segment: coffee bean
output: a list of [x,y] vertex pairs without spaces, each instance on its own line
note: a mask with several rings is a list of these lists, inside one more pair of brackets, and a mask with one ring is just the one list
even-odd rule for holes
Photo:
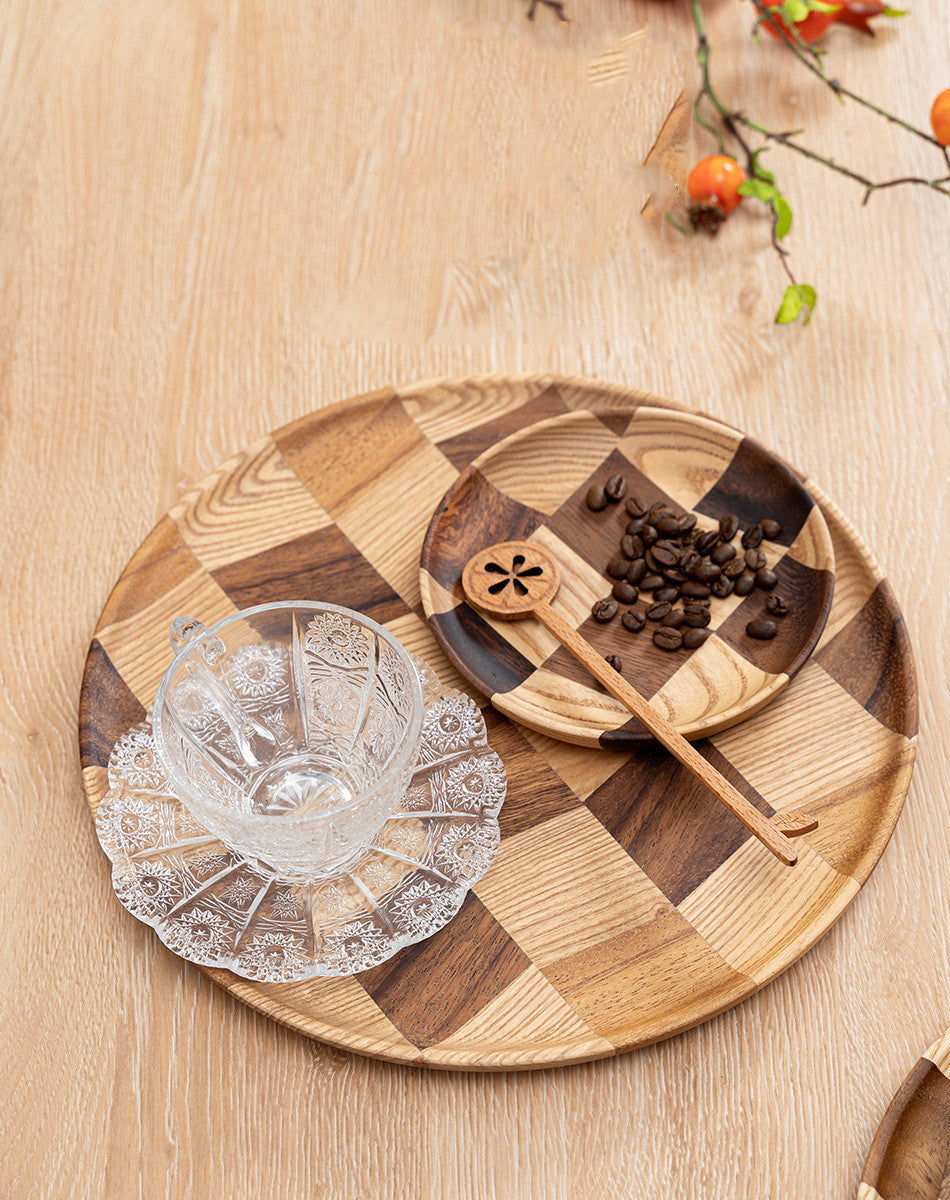
[[651,524],[646,523],[640,533],[645,546],[650,547],[659,539],[659,535],[655,528]]
[[688,579],[681,569],[677,567],[665,569],[663,573],[665,578],[670,582],[678,586],[684,584]]
[[654,632],[653,636],[653,640],[656,645],[661,648],[668,651],[673,651],[680,648],[683,642],[683,634],[677,629],[666,627],[661,627]]
[[641,584],[642,590],[653,592],[660,588],[664,587],[666,582],[664,578],[656,573],[648,574],[642,579]]
[[600,485],[592,485],[587,494],[586,501],[588,508],[593,511],[600,511],[607,507],[608,501],[605,489]]
[[626,493],[627,485],[626,480],[622,475],[616,474],[610,477],[604,486],[604,490],[608,501],[612,503],[616,503],[620,501]]
[[708,609],[702,609],[698,611],[688,611],[684,612],[684,624],[689,627],[698,628],[703,628],[709,625],[711,617]]
[[763,590],[771,591],[777,585],[778,579],[776,573],[769,568],[765,567],[755,572],[755,578],[756,586]]
[[672,609],[672,604],[669,602],[657,602],[652,604],[647,608],[646,613],[647,619],[654,621],[661,621]]
[[719,566],[723,566],[736,557],[736,550],[732,545],[722,542],[712,550],[710,557],[711,561]]
[[682,647],[691,650],[698,649],[711,635],[712,631],[705,628],[687,628],[683,633]]
[[625,506],[626,511],[631,517],[638,518],[643,518],[647,511],[647,506],[636,496],[631,495],[626,501]]
[[713,562],[704,562],[698,567],[694,573],[695,579],[702,583],[710,583],[721,576],[721,568]]
[[633,536],[640,534],[646,522],[645,517],[641,516],[633,519],[628,524],[625,532],[630,535]]
[[680,561],[680,569],[684,571],[687,575],[693,574],[696,568],[698,568],[702,561],[702,557],[693,549],[688,549],[682,555]]
[[686,615],[682,610],[674,608],[662,621],[662,626],[670,628],[678,629],[685,623]]
[[612,596],[623,604],[632,604],[638,599],[638,589],[625,580],[621,580],[612,587]]
[[661,567],[673,567],[677,565],[679,560],[677,554],[672,550],[666,548],[656,544],[652,549],[653,560]]
[[635,559],[643,556],[646,548],[640,535],[628,535],[623,540],[625,545],[629,537],[630,547],[633,552],[630,557]]
[[680,523],[680,535],[683,536],[693,530],[697,522],[697,517],[695,513],[688,513],[681,518]]
[[682,554],[682,550],[677,541],[666,538],[662,538],[654,544],[654,549],[660,549],[671,552],[675,557],[678,562]]
[[610,666],[618,673],[622,672],[622,666],[623,668],[622,659],[617,655],[611,654],[606,656],[605,660],[609,666]]
[[619,610],[619,606],[616,600],[611,597],[606,597],[595,602],[591,609],[591,613],[595,620],[601,623],[606,623],[612,620],[616,615]]
[[640,610],[632,609],[623,614],[621,621],[624,628],[631,632],[639,632],[644,627],[646,619],[644,615]]
[[618,579],[624,578],[627,574],[632,564],[630,559],[622,557],[616,557],[607,564],[606,573],[613,578]]
[[711,589],[712,595],[718,598],[725,598],[732,594],[734,587],[734,581],[724,576],[723,576],[711,582]]
[[771,518],[766,518],[759,521],[764,537],[772,541],[781,535],[782,529],[778,521]]
[[702,555],[708,554],[718,542],[719,538],[718,530],[711,530],[705,532],[698,537],[695,543],[696,550]]
[[708,612],[710,605],[709,598],[700,600],[692,599],[684,600],[683,607],[686,613],[693,613]]
[[672,516],[661,516],[655,522],[655,526],[660,534],[664,537],[677,536],[680,532],[680,522],[679,518]]
[[621,554],[630,561],[643,555],[644,546],[641,538],[630,535],[625,535],[622,539],[620,545]]
[[761,618],[750,621],[746,627],[746,632],[749,637],[759,640],[770,640],[776,636],[777,628],[774,622],[770,620]]
[[675,587],[665,587],[654,592],[654,601],[661,602],[673,603],[679,598],[679,589]]
[[746,596],[750,594],[754,588],[756,582],[755,573],[746,568],[738,578],[734,581],[734,594],[741,596]]
[[756,547],[761,543],[763,536],[762,525],[757,522],[744,531],[741,541],[742,546],[747,549]]
[[710,589],[707,584],[697,581],[688,581],[680,588],[682,596],[696,599],[708,597],[710,593]]
[[648,567],[652,571],[657,574],[661,573],[662,568],[653,555],[653,548],[651,547],[645,550],[644,557]]
[[766,608],[769,613],[775,616],[783,617],[787,615],[789,611],[789,607],[785,601],[776,593],[772,593],[766,599]]
[[731,541],[735,536],[739,527],[739,521],[735,514],[730,513],[723,516],[719,521],[719,536],[725,542]]
[[647,572],[647,564],[642,557],[634,560],[631,564],[627,572],[626,577],[627,582],[635,586],[640,584]]
[[734,580],[740,576],[746,568],[745,560],[738,556],[723,566],[723,575],[728,578]]
[[660,516],[672,515],[669,509],[663,501],[658,501],[651,505],[647,513],[648,521],[653,524]]
[[744,558],[746,564],[751,570],[756,571],[766,566],[767,562],[766,555],[758,546],[757,548],[746,550]]

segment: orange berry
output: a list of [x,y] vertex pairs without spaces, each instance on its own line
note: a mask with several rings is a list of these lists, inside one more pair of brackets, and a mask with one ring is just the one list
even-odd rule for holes
[[931,123],[936,139],[941,145],[950,146],[950,87],[939,94],[934,101],[931,112]]
[[688,176],[687,187],[690,199],[695,202],[714,206],[726,214],[734,210],[743,198],[737,189],[745,181],[746,175],[735,159],[724,155],[712,155],[703,159],[693,167]]

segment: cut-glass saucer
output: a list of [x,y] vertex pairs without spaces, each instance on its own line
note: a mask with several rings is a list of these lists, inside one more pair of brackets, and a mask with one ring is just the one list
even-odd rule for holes
[[348,975],[376,966],[406,946],[432,936],[456,914],[471,886],[489,869],[499,843],[498,814],[506,793],[506,773],[500,757],[488,746],[485,724],[477,705],[465,694],[443,688],[430,668],[418,662],[423,684],[425,713],[418,757],[406,794],[369,847],[350,866],[331,877],[308,882],[290,879],[233,851],[199,824],[174,794],[158,756],[149,722],[132,727],[116,742],[109,761],[110,790],[95,814],[100,843],[112,862],[112,884],[121,903],[138,919],[153,927],[164,944],[185,959],[261,982],[285,982],[320,976]]

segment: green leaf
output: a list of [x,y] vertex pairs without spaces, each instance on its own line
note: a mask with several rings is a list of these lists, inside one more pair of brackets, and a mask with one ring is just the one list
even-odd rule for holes
[[901,10],[886,5],[882,11],[883,16],[891,18],[899,18],[907,15],[907,10]]
[[803,306],[803,302],[798,285],[788,285],[775,318],[775,324],[785,324],[793,322],[799,315]]
[[777,218],[775,228],[775,232],[776,238],[781,239],[787,235],[792,226],[792,212],[790,206],[783,196],[778,195],[773,202],[773,208]]
[[809,284],[792,284],[787,287],[775,319],[775,324],[787,324],[795,321],[802,312],[803,308],[807,309],[804,321],[805,325],[809,322],[817,300],[815,289]]
[[773,184],[758,178],[745,179],[737,189],[740,195],[753,197],[765,203],[773,203],[776,198],[780,196],[778,189]]

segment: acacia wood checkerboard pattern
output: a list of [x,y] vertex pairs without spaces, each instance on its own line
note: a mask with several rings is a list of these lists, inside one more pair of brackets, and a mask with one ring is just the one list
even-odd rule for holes
[[[671,758],[653,745],[623,751],[572,746],[518,726],[488,706],[484,710],[491,740],[510,775],[498,859],[450,924],[431,939],[356,977],[259,986],[210,968],[206,973],[237,996],[303,1032],[344,1048],[405,1063],[474,1069],[532,1067],[588,1060],[654,1041],[690,1027],[755,992],[812,946],[850,902],[882,853],[903,803],[913,764],[917,716],[915,674],[903,622],[888,586],[847,522],[810,482],[832,534],[836,565],[835,598],[818,648],[784,693],[758,715],[699,744],[708,758],[764,812],[811,812],[821,820],[793,870],[781,866]],[[280,599],[317,598],[361,609],[380,621],[453,686],[464,687],[423,617],[418,580],[419,553],[431,514],[462,468],[497,440],[533,422],[581,408],[604,414],[658,401],[625,388],[543,376],[465,378],[380,391],[302,418],[223,464],[169,510],[128,563],[105,607],[88,656],[80,707],[80,740],[86,793],[93,810],[105,794],[108,754],[122,731],[144,718],[170,657],[166,633],[170,619],[184,611],[208,624],[245,606]]]
[[[721,422],[643,403],[630,410],[575,411],[532,424],[479,455],[443,498],[429,527],[421,554],[420,585],[424,610],[446,654],[466,678],[509,718],[554,737],[583,745],[622,748],[648,743],[652,737],[618,700],[604,690],[550,632],[535,621],[509,621],[487,615],[466,602],[461,577],[466,562],[485,547],[513,539],[533,542],[560,563],[561,583],[553,607],[600,655],[622,655],[624,676],[688,739],[712,735],[749,716],[778,695],[814,650],[832,602],[834,576],[831,538],[820,510],[793,471],[763,447]],[[591,605],[610,592],[604,566],[615,556],[629,518],[622,503],[593,514],[585,503],[588,489],[620,474],[643,504],[662,503],[678,516],[694,512],[700,530],[715,529],[727,513],[736,514],[743,530],[765,515],[779,519],[782,533],[759,548],[778,580],[777,591],[790,605],[792,616],[779,622],[775,640],[757,641],[745,635],[748,621],[768,615],[763,591],[711,599],[711,635],[699,651],[664,652],[651,642],[652,625],[634,637],[618,621],[600,623],[591,616]]]

